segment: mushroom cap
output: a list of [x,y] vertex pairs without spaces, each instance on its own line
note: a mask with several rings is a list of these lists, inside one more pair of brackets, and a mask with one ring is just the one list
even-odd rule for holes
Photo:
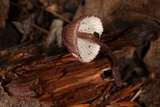
[[[78,59],[79,61],[84,62],[89,62],[93,60],[97,55],[98,54],[100,49],[100,45],[91,39],[89,38],[87,38],[87,34],[92,34],[90,35],[95,36],[94,34],[95,32],[101,35],[103,31],[103,28],[101,20],[97,17],[89,15],[86,15],[81,17],[64,27],[64,29],[62,31],[62,35],[64,43],[72,55]],[[79,36],[79,33],[83,33],[85,38]]]
[[101,36],[103,31],[103,26],[101,21],[98,17],[92,16],[86,16],[81,22],[80,20],[80,24],[78,30],[79,32],[88,33],[94,34],[95,32],[99,34],[99,36]]

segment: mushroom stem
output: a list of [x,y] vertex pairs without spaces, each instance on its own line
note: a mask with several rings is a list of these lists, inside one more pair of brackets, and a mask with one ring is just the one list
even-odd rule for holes
[[121,78],[121,73],[120,75],[121,70],[120,66],[118,62],[118,60],[115,56],[111,50],[105,43],[101,43],[101,45],[100,45],[102,49],[102,51],[107,53],[111,61],[112,74],[115,80],[116,85],[119,87],[121,87],[123,84]]
[[101,50],[104,52],[108,53],[108,55],[111,61],[112,72],[113,78],[114,76],[116,86],[121,87],[123,83],[121,79],[120,70],[121,72],[120,66],[118,62],[118,60],[112,52],[110,48],[104,43],[100,42],[100,41],[97,37],[92,34],[86,33],[78,32],[78,34],[77,34],[79,38],[88,39],[89,39],[95,42],[101,46]]

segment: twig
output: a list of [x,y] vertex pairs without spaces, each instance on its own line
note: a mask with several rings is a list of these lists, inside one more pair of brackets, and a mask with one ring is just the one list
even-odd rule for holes
[[57,17],[67,22],[68,23],[72,22],[70,21],[59,14],[55,12],[50,10],[51,9],[46,8],[46,12],[47,11],[51,13]]
[[50,32],[46,30],[32,23],[31,22],[31,26],[35,27],[36,29],[40,30],[45,33],[48,34]]
[[139,97],[142,92],[142,86],[140,89],[130,101],[134,101],[137,97]]
[[[107,86],[105,90],[104,91],[101,96],[94,101],[93,101],[91,105],[92,107],[97,106],[100,104],[102,104],[102,102],[105,103],[108,101],[105,101],[109,99],[105,98],[106,95],[107,97],[107,93],[108,95],[113,85],[113,82],[110,82]],[[106,104],[104,104],[104,105],[105,105]]]

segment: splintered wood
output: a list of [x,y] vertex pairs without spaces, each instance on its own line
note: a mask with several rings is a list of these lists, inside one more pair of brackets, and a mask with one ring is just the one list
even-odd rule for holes
[[[111,62],[112,61],[108,60],[107,54],[102,54],[98,55],[96,59],[89,63],[81,63],[71,55],[61,50],[60,52],[56,51],[51,54],[50,52],[46,53],[39,53],[42,46],[42,44],[32,45],[24,45],[13,48],[15,49],[10,49],[0,52],[1,56],[1,63],[3,64],[0,69],[1,69],[0,75],[2,76],[2,85],[5,90],[3,91],[9,95],[6,100],[10,99],[12,102],[16,100],[20,101],[15,104],[21,104],[24,100],[26,105],[30,105],[34,100],[39,102],[41,105],[43,102],[48,105],[42,107],[56,106],[54,107],[63,107],[82,104],[89,104],[92,106],[104,106],[109,104],[113,102],[119,104],[120,104],[118,97],[115,99],[110,96],[115,96],[114,93],[116,94],[116,87],[114,87],[114,79],[111,74],[112,70],[111,69]],[[126,46],[122,46],[124,47],[119,50],[115,51],[116,58],[128,58],[128,55],[131,56],[135,50],[134,46],[130,45]],[[130,90],[131,94],[127,93],[128,95],[121,97],[125,98],[129,96],[134,95]],[[118,41],[116,46],[111,48],[114,49],[120,46]],[[125,104],[132,104],[132,102],[126,102]],[[120,54],[124,52],[127,54]],[[139,90],[139,87],[135,88]],[[122,99],[125,101],[127,99]]]
[[92,100],[101,95],[102,91],[110,81],[109,77],[104,77],[103,71],[104,72],[108,72],[103,70],[103,69],[110,70],[110,63],[107,58],[99,58],[96,60],[92,62],[88,63],[81,63],[77,61],[76,60],[73,56],[69,55],[64,55],[62,56],[52,56],[44,58],[37,60],[35,60],[21,66],[14,68],[14,75],[9,84],[5,85],[5,89],[7,89],[9,94],[14,96],[21,97],[33,97],[37,98],[41,101],[47,101],[47,102],[51,101],[55,103],[56,105],[60,106],[77,104],[85,102]]

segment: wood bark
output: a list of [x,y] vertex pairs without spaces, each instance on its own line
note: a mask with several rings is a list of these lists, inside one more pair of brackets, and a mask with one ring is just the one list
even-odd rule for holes
[[[53,105],[58,106],[64,106],[82,103],[88,101],[92,100],[101,95],[102,92],[110,81],[109,77],[105,77],[104,72],[109,72],[110,68],[110,62],[107,58],[99,58],[92,62],[88,63],[81,63],[75,59],[72,55],[65,53],[58,54],[53,55],[41,54],[35,54],[35,51],[38,51],[41,46],[39,43],[35,46],[28,46],[24,48],[20,47],[16,47],[12,50],[1,51],[1,58],[9,54],[13,54],[12,57],[5,57],[4,62],[7,62],[1,67],[2,85],[1,89],[4,91],[0,94],[8,93],[10,96],[14,96],[13,99],[17,99],[18,98],[25,101],[24,98],[29,99],[33,99],[36,101],[44,101],[50,103],[51,101]],[[11,98],[7,95],[6,101]],[[3,96],[2,99],[6,99]]]

